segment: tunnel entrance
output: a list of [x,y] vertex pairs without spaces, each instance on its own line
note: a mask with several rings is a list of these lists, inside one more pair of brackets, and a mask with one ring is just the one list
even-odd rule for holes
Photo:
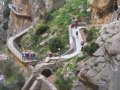
[[48,69],[46,69],[44,70],[40,73],[46,77],[48,77],[52,75],[52,72]]

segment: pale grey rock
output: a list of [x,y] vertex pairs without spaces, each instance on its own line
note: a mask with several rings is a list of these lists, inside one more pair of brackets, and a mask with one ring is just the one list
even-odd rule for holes
[[95,62],[95,60],[98,58],[96,57],[92,57],[90,58],[85,62],[91,66],[93,66]]
[[49,35],[47,34],[49,33],[46,33],[41,36],[43,38]]
[[97,73],[97,71],[93,69],[91,69],[84,75],[89,78],[90,78],[94,77]]
[[[108,24],[103,25],[103,26],[100,31],[101,37],[100,35],[96,41],[96,43],[101,47],[92,55],[96,55],[95,56],[91,58],[86,61],[87,65],[86,63],[83,68],[80,70],[79,75],[78,74],[80,80],[85,81],[83,82],[91,83],[96,86],[97,85],[99,85],[99,80],[105,80],[107,84],[106,86],[107,90],[111,90],[112,76],[111,66],[108,61],[110,60],[110,57],[107,55],[110,54],[115,55],[119,65],[120,63],[120,35],[120,21],[114,21],[116,22],[112,22]],[[95,57],[97,58],[92,60],[92,58],[93,58]],[[83,86],[87,87],[89,86],[85,85]],[[107,49],[108,53],[106,51]],[[104,47],[106,48],[103,48]]]
[[105,55],[105,51],[103,46],[102,46],[92,55],[97,56],[104,56]]
[[84,87],[86,86],[81,82],[78,80],[73,83],[73,87],[72,90],[92,90],[92,89],[88,87]]
[[99,73],[101,77],[101,79],[103,79],[107,81],[110,81],[112,77],[111,67],[110,64],[107,64],[106,67],[104,67],[100,73]]
[[65,80],[71,79],[71,78],[75,76],[73,72],[69,71],[70,72],[66,72],[68,73],[63,76]]
[[3,54],[0,55],[0,60],[8,60],[8,59],[7,55]]
[[102,36],[102,40],[105,41],[108,39],[110,39],[108,38],[112,35],[110,34],[103,34]]
[[77,62],[77,67],[79,71],[83,68],[84,68],[85,64],[85,62],[81,61],[78,63]]
[[115,55],[120,54],[120,47],[119,49],[120,45],[120,33],[117,34],[113,36],[113,37],[108,40],[107,41],[105,44],[105,46],[108,48],[106,48],[110,54],[111,54]]
[[116,57],[119,62],[120,60],[120,55],[119,53]]
[[97,44],[100,46],[104,43],[103,42],[101,36],[99,36],[95,42]]
[[91,65],[87,64],[85,68],[86,69],[88,70],[91,69]]
[[95,64],[102,63],[106,62],[105,58],[103,57],[98,57],[95,62]]
[[98,73],[102,71],[101,70],[105,67],[107,63],[99,63],[95,68],[95,69]]
[[85,75],[85,74],[89,71],[84,68],[82,68],[79,73],[78,76],[80,78]]

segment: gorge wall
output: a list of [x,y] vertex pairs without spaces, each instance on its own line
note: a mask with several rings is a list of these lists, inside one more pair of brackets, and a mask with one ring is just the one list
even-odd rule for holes
[[66,0],[12,0],[15,10],[17,10],[18,13],[22,15],[27,15],[31,16],[31,20],[30,18],[27,18],[20,16],[17,15],[11,11],[10,15],[9,26],[8,34],[11,35],[15,33],[20,32],[22,30],[23,30],[33,24],[38,22],[43,19],[46,13],[52,11],[54,9],[56,9],[60,7],[64,4]]
[[[92,57],[91,57],[86,61],[84,62],[82,61],[78,63],[78,68],[80,71],[78,75],[79,79],[75,84],[75,86],[77,88],[76,86],[80,86],[79,87],[79,90],[98,90],[99,86],[101,80],[105,82],[106,83],[104,88],[107,88],[104,90],[113,90],[112,87],[113,79],[112,81],[113,76],[112,75],[113,73],[111,67],[112,63],[110,63],[114,60],[120,64],[120,48],[119,50],[120,44],[120,25],[119,27],[120,21],[115,20],[117,21],[112,22],[108,24],[103,25],[100,31],[100,36],[97,38],[96,43],[100,46],[98,50],[94,53]],[[77,90],[77,89],[73,89],[76,90]]]
[[117,0],[96,0],[98,1],[94,0],[88,0],[89,5],[91,10],[91,15],[93,25],[94,24],[98,23],[96,24],[101,24],[110,22],[112,18],[112,12],[117,9]]

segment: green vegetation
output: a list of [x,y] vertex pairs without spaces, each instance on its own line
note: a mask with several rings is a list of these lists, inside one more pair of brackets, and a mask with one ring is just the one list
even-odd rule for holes
[[63,49],[64,48],[64,44],[61,40],[60,38],[55,38],[51,40],[50,39],[49,48],[52,52],[55,52],[60,51],[57,49],[61,49],[59,50]]
[[91,29],[85,30],[87,32],[85,32],[87,35],[87,39],[86,37],[87,42],[90,42],[96,40],[96,39],[98,36],[98,30],[94,28],[89,28]]
[[[87,0],[69,0],[63,7],[55,11],[50,12],[52,13],[47,13],[45,14],[45,18],[44,23],[42,22],[38,23],[33,29],[33,30],[28,33],[27,35],[23,36],[22,42],[23,48],[25,48],[29,47],[29,49],[33,50],[41,57],[45,57],[48,50],[50,50],[53,52],[58,52],[58,48],[60,48],[61,49],[59,53],[61,54],[61,50],[62,51],[66,50],[65,46],[69,44],[69,40],[68,29],[69,25],[71,22],[71,16],[76,15],[79,21],[83,21],[83,17],[88,17],[91,15],[86,11],[87,7]],[[55,83],[58,89],[61,90],[71,90],[72,86],[74,80],[78,79],[77,74],[78,72],[77,67],[77,63],[81,60],[85,59],[88,56],[84,56],[82,57],[77,57],[73,58],[65,64],[60,68],[57,71],[56,76],[57,74],[57,79]],[[87,36],[88,45],[85,49],[84,47],[84,52],[88,54],[86,55],[90,55],[95,52],[95,51],[98,47],[99,46],[95,44],[95,41],[98,35],[97,31],[95,28],[91,28],[87,30],[85,30],[85,33]],[[56,35],[57,37],[58,38],[51,39],[48,44],[47,44],[44,46],[42,47],[41,48],[39,44],[47,39],[52,35]],[[73,72],[74,74],[74,76],[70,78],[66,79],[65,80],[64,75],[68,72]],[[47,30],[48,35],[44,37],[42,35],[43,32],[46,32]],[[82,5],[82,7],[83,11],[80,11],[79,6]],[[86,20],[86,22],[89,22],[89,20]],[[41,59],[40,59],[38,60],[43,60]],[[64,53],[63,51],[62,53]]]
[[87,53],[89,55],[91,55],[100,47],[94,42],[92,43],[83,49],[83,51]]
[[98,30],[94,28],[91,28],[87,30],[84,30],[84,34],[85,33],[87,37],[86,38],[87,43],[88,41],[88,45],[85,47],[84,47],[83,51],[89,55],[91,56],[99,47],[95,42],[96,38],[97,40],[98,34]]
[[[78,73],[77,67],[77,63],[81,60],[85,59],[87,56],[82,56],[84,57],[77,57],[73,58],[69,61],[63,65],[62,66],[62,67],[58,69],[56,73],[57,77],[57,79],[55,83],[58,89],[59,90],[71,90],[73,82],[73,81],[78,79],[77,75]],[[74,75],[72,75],[74,76],[70,78],[70,77],[67,79],[64,78],[64,75],[68,72],[73,72]]]
[[[48,50],[57,51],[57,49],[53,50],[53,48],[51,49],[50,45],[51,41],[43,47],[41,47],[39,46],[40,42],[42,42],[46,39],[47,39],[52,35],[57,35],[60,40],[61,40],[63,44],[64,42],[64,46],[68,45],[69,43],[69,38],[68,29],[69,25],[71,22],[71,16],[73,15],[77,16],[78,20],[81,21],[82,19],[82,17],[87,17],[91,15],[86,11],[87,7],[87,0],[69,0],[64,6],[57,10],[53,10],[52,12],[48,13],[45,14],[45,17],[44,22],[37,23],[39,24],[37,25],[36,26],[40,26],[40,24],[47,24],[48,27],[49,25],[49,30],[46,32],[50,35],[45,36],[47,37],[42,37],[42,35],[39,35],[39,30],[37,31],[36,28],[36,27],[33,28],[33,31],[28,33],[27,35],[23,36],[23,38],[22,42],[23,48],[27,48],[28,47],[33,50],[37,53],[38,53],[38,55],[42,57],[46,55],[46,53]],[[79,6],[82,5],[83,10],[84,11],[80,12]],[[65,50],[68,48],[64,47],[60,52],[61,53],[62,50],[64,54]],[[36,35],[36,30],[37,32],[38,34]],[[88,21],[90,20],[85,20]]]
[[50,12],[46,13],[45,13],[44,19],[46,24],[48,22],[53,18]]
[[10,61],[6,61],[6,63],[2,66],[1,71],[1,73],[5,76],[5,80],[4,84],[1,84],[0,86],[0,90],[19,90],[23,87],[25,80],[23,76],[19,71],[19,68],[15,66],[14,67],[14,63]]
[[36,35],[41,35],[46,32],[49,28],[49,26],[45,24],[37,24],[35,28],[36,30]]

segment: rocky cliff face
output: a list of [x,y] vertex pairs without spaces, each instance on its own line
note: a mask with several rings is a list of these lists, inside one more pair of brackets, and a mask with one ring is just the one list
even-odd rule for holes
[[[111,61],[116,60],[119,64],[120,62],[120,48],[119,50],[120,44],[120,21],[115,21],[105,25],[101,28],[100,33],[100,35],[96,41],[96,42],[100,47],[93,55],[93,57],[89,58],[86,62],[82,62],[78,63],[78,65],[80,72],[78,76],[79,76],[79,80],[75,85],[75,86],[79,86],[80,89],[79,90],[98,90],[99,85],[101,80],[105,82],[106,83],[105,88],[108,88],[105,90],[111,90],[112,76]],[[73,90],[77,90],[78,89],[75,89]]]
[[91,12],[91,16],[94,24],[95,23],[99,24],[103,23],[107,23],[111,21],[112,14],[111,13],[112,11],[117,9],[117,0],[88,0],[88,2],[90,6]]
[[[29,25],[30,27],[30,25],[32,21],[32,20],[25,18],[22,17],[17,15],[11,11],[10,14],[9,26],[9,30],[8,31],[10,35],[15,34],[15,33],[20,31],[21,30],[22,30],[28,27]],[[22,14],[31,15],[31,8],[29,4],[28,0],[23,1],[25,0],[13,0],[14,7],[15,7],[18,12],[18,13]]]
[[47,12],[60,7],[63,5],[66,0],[12,0],[13,3],[18,13],[20,13],[22,15],[30,15],[31,17],[31,19],[16,15],[16,14],[11,11],[10,17],[9,28],[8,33],[9,31],[9,35],[14,33],[19,32],[19,31],[24,29],[31,25],[31,24],[39,22],[42,18],[44,18],[46,12]]

